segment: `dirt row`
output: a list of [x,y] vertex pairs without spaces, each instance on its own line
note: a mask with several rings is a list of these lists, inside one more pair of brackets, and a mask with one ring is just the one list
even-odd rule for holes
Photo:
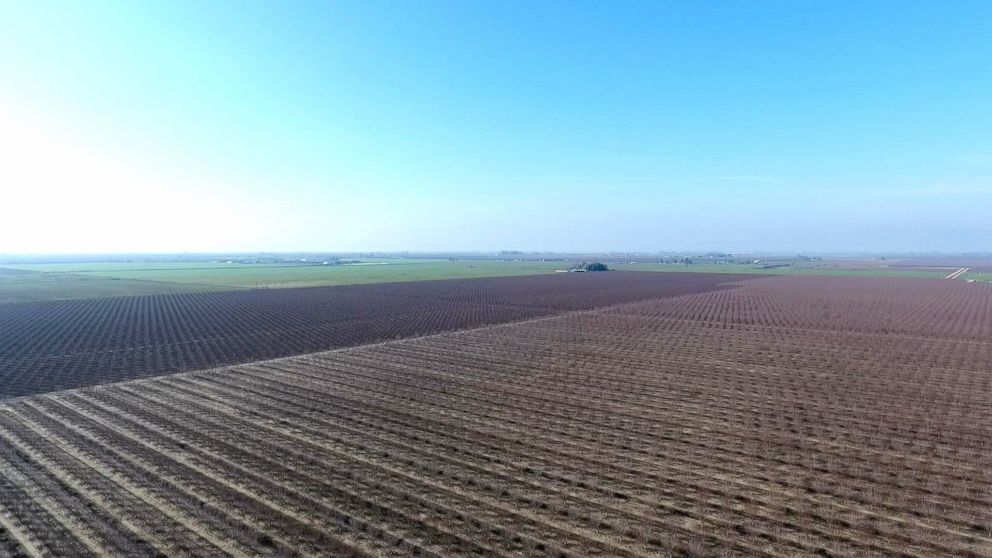
[[[0,404],[0,555],[213,556],[217,555],[438,556],[985,556],[992,553],[992,419],[986,403],[992,398],[992,356],[962,328],[944,327],[909,344],[906,332],[871,329],[887,317],[864,317],[846,328],[781,326],[815,314],[829,297],[792,301],[804,278],[777,279],[785,305],[765,279],[719,292],[703,292],[526,322],[17,399]],[[856,299],[875,288],[874,281],[839,283],[832,300]],[[930,300],[907,299],[906,306],[925,309]],[[733,318],[718,313],[735,307]]]
[[120,297],[113,298],[0,304],[0,399],[271,358],[509,322],[634,301],[725,288],[740,277],[719,274],[610,272],[414,282],[387,284]]

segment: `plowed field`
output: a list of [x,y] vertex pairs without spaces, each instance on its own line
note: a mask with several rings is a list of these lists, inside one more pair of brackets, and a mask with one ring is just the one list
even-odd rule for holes
[[634,273],[588,273],[294,289],[240,291],[0,304],[0,399],[173,372],[198,369],[512,321],[618,303],[722,288],[737,278],[724,274],[676,274],[669,277]]
[[0,555],[243,556],[265,555],[704,556],[980,556],[992,555],[992,286],[945,281],[785,277],[748,281],[733,288],[634,303],[464,331],[16,399],[0,405]]

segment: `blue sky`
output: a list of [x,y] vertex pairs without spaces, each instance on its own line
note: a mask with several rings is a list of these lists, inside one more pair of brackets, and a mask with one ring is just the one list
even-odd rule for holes
[[325,250],[547,250],[992,251],[992,2],[972,2],[129,2],[9,2],[0,4],[0,185],[4,198],[0,253],[37,252]]

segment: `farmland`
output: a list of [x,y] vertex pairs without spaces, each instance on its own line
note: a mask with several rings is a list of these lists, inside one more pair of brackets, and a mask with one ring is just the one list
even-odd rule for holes
[[861,276],[920,278],[936,279],[945,276],[948,272],[942,269],[908,267],[884,266],[862,262],[855,264],[842,261],[824,262],[802,262],[780,267],[765,267],[761,265],[749,264],[699,264],[685,265],[673,263],[656,263],[644,262],[611,264],[614,269],[625,271],[723,273],[765,275],[792,275],[837,276],[844,277]]
[[[414,283],[392,296],[468,304],[484,302],[522,308],[586,309],[505,324],[8,400],[0,408],[0,555],[247,556],[259,555],[708,556],[986,556],[992,554],[992,344],[992,286],[978,283],[863,277],[753,277],[610,302],[605,295],[531,286],[506,300],[483,288],[441,289],[413,297]],[[703,281],[705,275],[635,274],[644,277],[689,277]],[[633,274],[599,274],[606,281]]]
[[969,278],[983,279],[982,270],[992,270],[992,260],[975,258],[869,259],[847,258],[808,260],[792,257],[778,260],[782,265],[743,263],[716,263],[695,257],[691,265],[661,263],[646,256],[631,256],[633,260],[619,256],[588,254],[543,254],[515,259],[496,259],[451,253],[447,259],[438,255],[418,257],[361,257],[346,265],[320,265],[319,261],[288,263],[242,263],[224,260],[142,260],[110,262],[92,261],[69,263],[0,263],[0,302],[29,301],[175,293],[209,292],[265,288],[289,288],[421,281],[447,279],[522,276],[552,273],[555,269],[574,267],[579,262],[603,259],[615,270],[773,275],[871,276],[890,277],[940,278],[961,267],[970,267],[974,273]]
[[[159,292],[194,292],[256,288],[286,288],[487,277],[519,276],[549,273],[562,266],[561,262],[477,260],[416,259],[366,259],[355,265],[338,265],[244,264],[220,262],[154,262],[5,264],[4,268],[35,273],[50,280],[102,281],[105,285],[110,280],[122,282],[117,294],[155,294]],[[42,298],[29,291],[21,296],[20,300],[37,300]],[[13,300],[15,294],[12,287],[6,298]],[[128,286],[136,289],[133,293],[121,292]],[[172,291],[150,289],[162,289],[162,285],[172,286]],[[5,291],[0,283],[0,301]],[[106,296],[98,292],[89,296]]]
[[178,371],[197,369],[518,320],[618,303],[718,288],[736,279],[728,275],[669,275],[612,273],[608,274],[549,274],[537,276],[434,281],[294,289],[275,289],[0,304],[0,397],[17,396]]
[[60,272],[42,272],[0,267],[0,303],[66,299],[89,298],[195,292],[208,292],[230,290],[224,287],[192,283],[180,283],[144,280],[124,279],[112,277]]

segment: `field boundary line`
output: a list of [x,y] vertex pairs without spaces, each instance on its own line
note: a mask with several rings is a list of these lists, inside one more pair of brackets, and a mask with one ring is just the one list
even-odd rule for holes
[[[517,320],[438,332],[424,335],[397,338],[350,346],[302,353],[261,360],[250,360],[243,362],[193,370],[179,371],[111,382],[31,394],[15,397],[0,399],[0,406],[45,395],[53,396],[62,393],[101,388],[121,384],[144,382],[165,377],[184,377],[195,374],[216,373],[227,371],[249,364],[261,364],[281,362],[317,355],[369,349],[379,346],[408,343],[423,339],[462,335],[475,332],[482,332],[524,324],[537,323],[579,315],[592,315],[616,307],[650,301],[677,299],[712,291],[684,293],[672,296],[651,297],[636,301],[628,301],[579,310],[569,310],[542,316],[530,317]],[[762,280],[765,276],[724,283],[729,286],[715,289],[717,291],[743,288],[747,282]]]

